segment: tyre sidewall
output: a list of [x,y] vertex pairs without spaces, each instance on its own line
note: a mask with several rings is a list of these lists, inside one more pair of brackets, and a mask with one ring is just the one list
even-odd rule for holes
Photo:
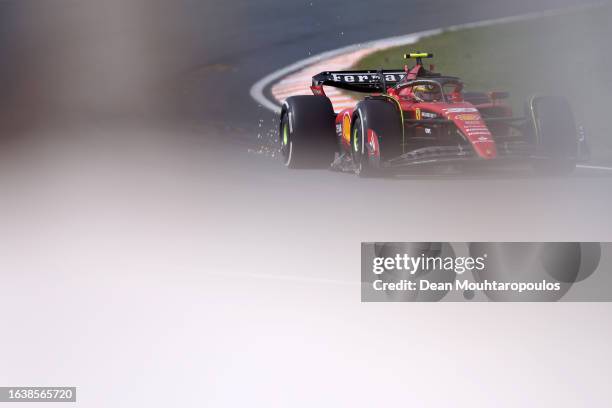
[[[398,156],[401,152],[402,137],[401,132],[401,116],[398,109],[394,102],[385,100],[364,100],[357,105],[352,121],[354,125],[351,130],[351,149],[354,162],[360,175],[369,175],[381,172],[383,161]],[[359,128],[357,133],[360,137],[359,151],[355,151],[354,139],[356,124]],[[370,141],[370,137],[375,138]]]
[[573,171],[576,164],[578,149],[577,129],[571,107],[565,98],[557,96],[536,96],[531,98],[529,105],[531,113],[535,139],[538,151],[546,158],[534,164],[534,168],[538,173],[546,175],[567,175]]
[[[326,96],[296,96],[288,98],[283,105],[281,115],[279,141],[282,156],[285,166],[292,168],[320,168],[329,167],[333,159],[337,146],[335,131],[335,115],[331,103]],[[288,141],[284,146],[284,128],[287,124],[288,128]]]

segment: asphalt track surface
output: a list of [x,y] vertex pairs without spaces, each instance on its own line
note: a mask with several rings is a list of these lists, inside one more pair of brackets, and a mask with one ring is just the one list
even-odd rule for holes
[[[376,406],[398,404],[420,406],[503,406],[604,406],[609,402],[610,308],[607,304],[359,304],[360,241],[582,240],[611,241],[611,172],[581,170],[568,179],[534,178],[526,174],[483,176],[425,174],[387,180],[365,180],[325,171],[289,171],[268,154],[253,153],[263,147],[274,116],[249,98],[250,86],[266,74],[315,53],[366,40],[578,3],[569,1],[478,1],[284,2],[276,1],[164,2],[116,15],[102,7],[87,24],[110,27],[101,41],[47,28],[66,25],[54,12],[80,20],[78,2],[0,2],[3,59],[22,63],[2,64],[3,89],[10,89],[9,119],[4,123],[0,179],[3,190],[0,249],[3,362],[0,371],[2,385],[78,385],[78,405],[90,407],[180,406]],[[132,38],[131,17],[144,26],[163,27],[162,34]],[[133,50],[156,49],[143,70],[129,58],[143,59]],[[79,45],[118,45],[90,55]],[[57,61],[73,60],[65,77]],[[42,88],[22,86],[44,77]],[[132,107],[155,99],[141,111]],[[50,57],[39,50],[58,50]],[[109,71],[121,81],[108,81]],[[133,77],[119,74],[133,68]]]
[[[196,55],[204,56],[198,68],[210,71],[196,92],[206,91],[195,98],[194,104],[200,117],[210,122],[247,127],[260,119],[269,120],[269,115],[247,102],[249,87],[264,76],[294,62],[322,52],[371,40],[453,25],[562,7],[581,5],[585,2],[571,0],[515,1],[511,2],[471,0],[463,1],[409,1],[386,0],[371,2],[350,2],[334,0],[325,2],[264,0],[256,2],[240,1],[215,6],[194,2],[193,7],[205,10],[191,14],[195,20],[208,11],[216,17],[212,25],[195,23],[193,36],[204,39],[197,47]],[[210,96],[214,95],[215,104],[210,103]]]

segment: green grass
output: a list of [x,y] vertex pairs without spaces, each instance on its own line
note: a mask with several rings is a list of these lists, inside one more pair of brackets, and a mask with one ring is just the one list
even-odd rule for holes
[[522,112],[524,103],[531,94],[553,94],[566,96],[571,102],[578,122],[583,123],[591,133],[590,141],[595,160],[612,163],[612,5],[608,5],[521,22],[509,23],[494,26],[450,31],[423,39],[413,45],[383,50],[365,57],[355,65],[356,69],[398,68],[407,63],[402,56],[408,51],[433,52],[436,71],[461,77],[467,91],[496,90],[510,91],[512,105],[517,112]]

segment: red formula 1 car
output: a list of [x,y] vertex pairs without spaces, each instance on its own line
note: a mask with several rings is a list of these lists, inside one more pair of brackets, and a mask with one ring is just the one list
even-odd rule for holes
[[[345,171],[353,171],[362,176],[375,175],[386,169],[390,170],[425,164],[485,165],[517,162],[530,164],[534,169],[549,174],[569,174],[584,153],[586,146],[584,139],[578,132],[570,106],[563,97],[547,96],[536,96],[529,99],[524,116],[514,116],[510,106],[501,101],[509,96],[507,92],[463,92],[463,85],[459,78],[438,74],[424,68],[422,58],[432,58],[432,53],[410,53],[404,57],[417,59],[414,67],[396,70],[323,72],[313,77],[311,89],[314,95],[290,97],[284,102],[280,117],[280,149],[285,165],[291,168],[325,167]],[[369,94],[353,108],[343,110],[336,114],[329,99],[325,95],[323,85]]]

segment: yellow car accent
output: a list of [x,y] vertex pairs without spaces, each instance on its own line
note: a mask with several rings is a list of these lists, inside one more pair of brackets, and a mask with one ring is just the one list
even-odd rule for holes
[[283,127],[283,137],[282,142],[285,147],[288,143],[289,137],[289,126],[287,122],[286,121]]
[[343,138],[346,142],[346,143],[350,145],[351,134],[350,130],[351,126],[351,122],[349,114],[345,114],[343,118],[342,131]]
[[433,56],[433,54],[429,53],[407,53],[409,54],[404,54],[404,58],[406,59],[413,58],[432,58]]

